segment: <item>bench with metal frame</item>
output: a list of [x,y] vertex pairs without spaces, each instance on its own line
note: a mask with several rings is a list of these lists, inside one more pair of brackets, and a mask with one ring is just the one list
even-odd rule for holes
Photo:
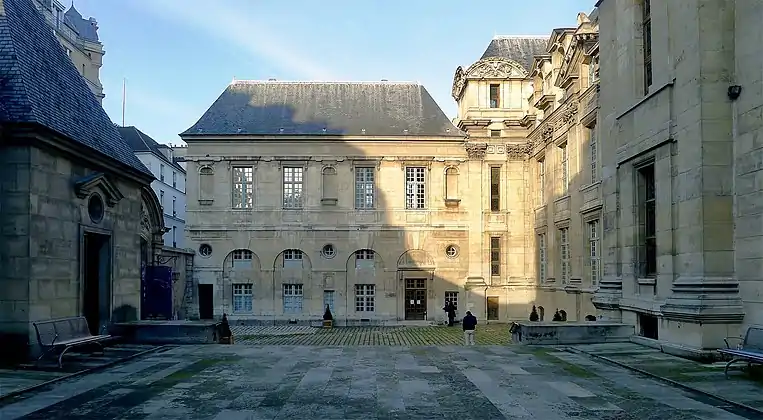
[[59,368],[62,368],[63,357],[66,352],[75,347],[90,345],[96,345],[100,347],[100,353],[103,354],[104,350],[102,342],[111,339],[112,335],[91,335],[86,318],[82,316],[77,316],[32,322],[37,334],[37,340],[44,352],[36,359],[39,361],[50,354],[59,351],[58,358]]
[[[753,364],[763,364],[763,327],[751,326],[748,329],[744,337],[726,337],[724,340],[727,348],[717,350],[722,354],[731,356],[731,360],[727,363],[723,374],[728,378],[728,370],[731,365],[738,362],[747,362],[750,369]],[[730,339],[741,340],[737,348],[732,348],[729,342]]]

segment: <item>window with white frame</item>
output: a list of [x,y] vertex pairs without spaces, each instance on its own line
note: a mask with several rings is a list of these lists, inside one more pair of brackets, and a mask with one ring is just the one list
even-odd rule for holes
[[426,209],[425,201],[426,199],[425,190],[425,174],[426,168],[422,167],[406,167],[406,209]]
[[538,177],[539,205],[543,205],[545,201],[545,161],[546,160],[542,159],[538,161]]
[[252,208],[253,202],[253,167],[233,167],[233,190],[232,192],[233,208],[241,209],[248,208]]
[[333,290],[324,290],[323,297],[323,306],[324,312],[327,305],[332,313],[332,314],[335,313],[335,308],[334,304],[335,300],[335,291]]
[[373,209],[375,205],[375,168],[371,167],[355,167],[355,209]]
[[165,207],[164,204],[164,191],[162,190],[160,190],[160,206],[163,211]]
[[569,241],[569,228],[566,227],[559,229],[559,234],[560,254],[559,252],[560,260],[560,268],[561,280],[563,284],[568,283],[570,276],[570,264]]
[[283,312],[286,314],[297,314],[302,312],[303,306],[303,284],[283,284]]
[[591,183],[595,183],[598,179],[597,144],[596,131],[595,127],[589,130],[589,159],[590,165]]
[[565,143],[559,146],[560,156],[560,177],[562,193],[564,195],[568,194],[569,188],[569,178],[568,155],[568,145]]
[[232,257],[232,267],[239,269],[252,269],[252,259],[253,253],[249,250],[243,249],[233,250]]
[[160,164],[160,181],[164,182],[165,180],[164,172],[165,166],[164,164]]
[[176,198],[177,197],[173,196],[172,201],[172,214],[173,216],[177,216],[176,205]]
[[547,265],[546,234],[542,233],[538,235],[538,278],[540,283],[546,282],[547,277]]
[[355,265],[356,269],[373,269],[375,265],[374,251],[370,250],[359,250],[355,252]]
[[375,309],[375,285],[361,284],[356,284],[355,287],[355,308],[356,312],[373,312]]
[[253,284],[233,284],[233,313],[251,313],[253,310]]
[[290,268],[301,269],[303,266],[303,254],[301,250],[294,249],[290,249],[283,252],[283,268]]
[[590,268],[591,285],[595,285],[598,283],[600,275],[599,239],[599,220],[592,220],[587,223],[588,229]]
[[452,291],[446,291],[445,294],[445,303],[446,305],[450,303],[457,309],[458,309],[458,292]]
[[177,188],[177,173],[173,171],[172,176],[172,186],[175,188]]
[[283,207],[287,209],[300,209],[303,205],[303,167],[287,167],[283,167]]

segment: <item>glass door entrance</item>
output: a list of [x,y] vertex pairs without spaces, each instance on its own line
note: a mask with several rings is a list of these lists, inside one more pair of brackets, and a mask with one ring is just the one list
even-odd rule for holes
[[426,284],[426,279],[405,279],[405,300],[404,304],[405,312],[405,320],[426,320],[426,297],[427,293]]

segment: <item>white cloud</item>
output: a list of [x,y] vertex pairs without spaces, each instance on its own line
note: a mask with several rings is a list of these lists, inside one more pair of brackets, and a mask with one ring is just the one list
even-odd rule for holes
[[257,57],[263,58],[290,72],[297,74],[301,77],[313,80],[336,80],[332,71],[307,58],[306,54],[285,43],[275,34],[270,33],[263,24],[246,15],[246,11],[232,6],[222,1],[211,1],[188,0],[184,1],[170,0],[148,0],[142,2],[128,3],[163,19],[175,21],[204,31],[207,36],[216,37],[239,48]]

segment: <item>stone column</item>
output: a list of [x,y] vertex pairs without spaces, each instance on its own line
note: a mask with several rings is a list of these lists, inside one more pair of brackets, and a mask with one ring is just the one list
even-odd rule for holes
[[483,173],[484,160],[487,149],[487,143],[468,142],[465,146],[469,159],[466,168],[466,182],[468,194],[475,199],[468,201],[475,203],[478,207],[468,209],[469,233],[468,274],[464,285],[466,292],[466,308],[474,313],[479,314],[484,306],[484,292],[486,284],[484,276],[485,264],[484,237],[483,228],[484,224],[483,217],[484,186]]

